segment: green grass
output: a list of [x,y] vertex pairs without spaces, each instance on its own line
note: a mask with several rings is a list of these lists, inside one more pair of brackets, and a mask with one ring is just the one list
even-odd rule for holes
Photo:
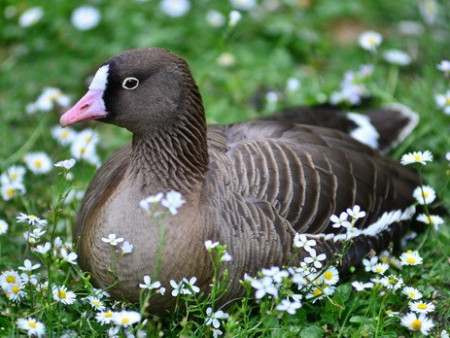
[[[403,144],[391,152],[390,156],[399,159],[405,152],[429,149],[436,159],[423,168],[423,177],[436,190],[447,210],[450,199],[450,166],[444,155],[450,150],[450,117],[436,107],[434,96],[450,89],[450,80],[435,68],[442,59],[449,59],[450,5],[442,0],[434,25],[425,24],[418,8],[419,1],[340,0],[304,1],[278,1],[279,7],[272,11],[260,6],[245,13],[236,26],[211,27],[204,20],[206,12],[213,8],[227,16],[232,8],[228,1],[195,1],[186,15],[174,19],[161,13],[158,1],[87,1],[100,10],[102,17],[99,25],[91,30],[79,31],[69,22],[72,11],[85,2],[5,0],[0,3],[0,173],[12,165],[23,164],[23,155],[33,151],[45,151],[54,162],[71,157],[69,149],[58,144],[50,134],[64,108],[28,115],[25,111],[26,105],[36,100],[45,87],[58,87],[75,102],[85,91],[87,79],[105,59],[129,48],[156,46],[167,48],[184,57],[190,64],[203,96],[208,121],[222,123],[246,120],[287,106],[321,103],[338,88],[344,73],[367,63],[375,63],[374,73],[366,85],[378,101],[403,103],[417,112],[421,119],[416,129]],[[48,280],[76,292],[77,300],[72,306],[55,302],[50,292],[39,292],[29,283],[26,287],[27,295],[22,302],[11,302],[4,293],[0,293],[0,336],[19,336],[16,319],[34,317],[45,324],[48,336],[58,336],[71,329],[80,336],[104,336],[110,325],[101,325],[94,319],[95,311],[81,299],[93,292],[86,275],[53,253],[43,256],[32,252],[22,233],[30,229],[15,220],[20,211],[48,220],[47,231],[40,242],[52,241],[57,236],[70,242],[72,225],[80,203],[77,199],[63,203],[69,189],[84,190],[97,169],[84,161],[77,161],[71,181],[65,179],[65,171],[55,168],[47,175],[36,175],[28,170],[24,179],[27,193],[7,201],[0,198],[0,218],[9,224],[8,233],[0,235],[0,271],[17,270],[27,258],[42,265],[37,273],[41,282]],[[378,336],[393,337],[410,335],[411,331],[401,326],[399,318],[408,312],[408,300],[399,291],[382,294],[382,287],[358,293],[350,286],[353,280],[368,280],[373,275],[357,267],[351,274],[342,278],[333,295],[317,302],[305,301],[293,316],[275,310],[279,301],[265,297],[260,301],[245,299],[226,309],[229,318],[221,321],[221,329],[228,336],[343,337]],[[429,315],[436,327],[430,333],[437,337],[443,329],[450,330],[450,289],[449,248],[450,232],[447,221],[436,233],[429,229],[407,244],[406,249],[418,250],[424,261],[422,265],[400,269],[391,266],[390,271],[403,277],[405,284],[421,289],[426,301],[433,301],[437,309]],[[187,314],[180,309],[173,315],[160,318],[151,317],[137,326],[153,337],[163,332],[167,336],[201,336],[213,332],[206,323],[206,310],[214,300],[189,297],[178,301],[189,304]],[[94,128],[102,138],[97,150],[102,160],[131,138],[127,132],[110,126],[88,123],[77,129]],[[263,96],[254,94],[264,89],[284,92],[287,78],[298,78],[302,85],[296,93],[285,93],[275,107],[268,107]],[[385,38],[376,55],[363,50],[357,44],[358,34],[366,30],[377,30]],[[414,56],[410,66],[398,68],[383,61],[381,52],[392,48],[404,50]],[[44,17],[33,26],[26,28],[18,26],[18,18],[26,9],[39,4],[44,9]],[[420,23],[424,30],[420,36],[406,36],[399,33],[398,26],[403,19]],[[228,67],[221,66],[217,61],[225,52],[233,55],[235,63]],[[138,305],[116,303],[115,308],[142,310]],[[279,296],[291,293],[289,281],[285,281]],[[388,317],[387,310],[400,312],[398,316]],[[106,300],[108,308],[114,305],[114,301]],[[255,291],[248,287],[249,295]],[[218,293],[224,288],[219,284]]]

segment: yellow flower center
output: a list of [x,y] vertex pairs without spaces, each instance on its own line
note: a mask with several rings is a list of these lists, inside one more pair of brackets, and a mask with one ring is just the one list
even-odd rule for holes
[[410,291],[409,290],[408,295],[410,298],[415,298],[416,296],[416,294],[414,292]]
[[12,284],[16,282],[16,280],[14,276],[13,276],[10,275],[6,277],[6,282],[10,284]]
[[101,305],[100,304],[97,300],[94,300],[93,303],[93,305],[97,307]]
[[445,100],[445,104],[448,105],[450,105],[450,96],[447,96]]
[[14,189],[10,188],[9,187],[6,191],[6,195],[9,197],[13,197],[15,194],[15,193]]
[[80,150],[80,154],[83,155],[86,153],[86,148],[84,147],[83,146]]
[[382,267],[378,267],[376,270],[377,273],[381,273],[383,270],[383,268]]
[[414,264],[416,261],[417,260],[413,257],[409,257],[406,259],[407,263],[412,264]]
[[16,285],[12,287],[11,290],[13,293],[18,294],[20,291],[20,287],[17,285]]
[[421,161],[421,156],[418,154],[414,154],[414,156],[413,157],[415,161]]
[[373,37],[369,37],[368,40],[368,44],[372,46],[375,45],[375,41]]
[[333,278],[333,273],[329,271],[326,271],[324,274],[324,278],[327,280],[329,280]]
[[34,329],[34,327],[35,329],[37,325],[36,322],[32,321],[31,321],[27,323],[29,324],[28,325],[29,327]]
[[60,290],[59,291],[59,298],[61,299],[65,299],[66,297],[66,291],[62,289]]
[[130,319],[128,318],[122,318],[121,322],[124,324],[126,324],[130,322]]
[[35,160],[35,162],[34,163],[37,168],[40,168],[42,165],[42,161],[40,160]]
[[423,303],[419,303],[417,306],[417,308],[422,309],[420,310],[424,310],[428,308],[428,307],[427,305]]
[[13,173],[12,172],[11,177],[13,180],[17,178],[18,178],[18,174],[17,173]]
[[384,256],[380,258],[380,261],[384,263],[387,263],[388,261],[388,256]]
[[421,329],[422,325],[421,321],[418,319],[417,319],[413,321],[411,325],[411,328],[416,331]]
[[29,214],[29,219],[32,220],[36,219],[37,217],[35,215],[31,214],[30,216]]
[[107,318],[111,318],[113,315],[114,314],[110,311],[107,312],[103,315]]
[[425,197],[425,198],[429,196],[429,193],[425,191],[423,191],[423,197]]
[[405,252],[409,253],[412,253],[412,250],[408,250]]
[[62,138],[64,139],[68,137],[69,134],[67,130],[63,130],[61,133],[60,137],[61,135],[61,139]]
[[314,288],[313,294],[314,296],[318,296],[322,294],[322,291],[320,289],[316,288],[315,290]]

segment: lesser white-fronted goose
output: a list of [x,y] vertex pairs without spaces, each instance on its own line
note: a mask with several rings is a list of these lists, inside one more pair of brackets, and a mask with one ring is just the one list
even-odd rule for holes
[[[298,232],[317,239],[316,251],[325,253],[330,258],[341,249],[343,236],[338,234],[343,230],[331,227],[329,217],[357,204],[368,214],[356,224],[360,230],[342,263],[343,267],[356,263],[372,249],[380,250],[405,232],[413,212],[408,207],[413,203],[412,190],[419,185],[418,175],[338,130],[301,124],[287,113],[281,113],[274,118],[233,124],[207,126],[201,96],[187,64],[183,59],[166,50],[154,48],[127,51],[106,61],[98,70],[85,96],[59,120],[65,126],[81,121],[94,119],[128,129],[133,134],[132,141],[112,155],[98,171],[86,193],[74,229],[73,237],[78,246],[79,262],[82,268],[91,273],[94,283],[101,287],[107,287],[115,281],[111,271],[111,249],[100,239],[112,233],[124,238],[134,245],[133,252],[121,258],[115,266],[119,283],[109,290],[112,296],[137,302],[139,298],[139,285],[145,275],[153,276],[159,261],[157,252],[160,235],[154,220],[139,207],[139,202],[150,195],[173,190],[181,192],[186,201],[176,214],[167,218],[165,243],[158,280],[169,289],[169,280],[196,277],[200,288],[207,291],[212,280],[212,266],[203,242],[211,240],[226,244],[233,260],[224,264],[229,270],[230,287],[221,304],[243,295],[243,290],[239,283],[245,273],[253,275],[262,268],[299,262],[307,253],[292,247],[293,237]],[[173,309],[176,300],[167,292],[165,296],[156,295],[151,299],[150,312],[162,312]]]

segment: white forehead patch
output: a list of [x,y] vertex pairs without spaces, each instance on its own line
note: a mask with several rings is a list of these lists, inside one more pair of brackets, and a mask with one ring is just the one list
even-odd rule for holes
[[98,69],[89,87],[90,90],[99,90],[104,91],[106,88],[108,81],[109,65],[104,65]]

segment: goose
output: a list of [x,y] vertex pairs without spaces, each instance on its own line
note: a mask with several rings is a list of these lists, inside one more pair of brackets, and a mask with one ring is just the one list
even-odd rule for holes
[[[204,242],[208,240],[226,245],[232,260],[221,265],[228,270],[229,288],[216,304],[227,304],[245,295],[245,291],[240,282],[246,274],[253,276],[262,268],[299,264],[309,253],[293,246],[295,234],[303,234],[309,239],[316,239],[316,253],[325,253],[330,260],[340,253],[347,237],[342,228],[333,228],[330,217],[357,205],[367,214],[355,224],[356,230],[347,253],[339,260],[342,269],[357,263],[372,250],[379,251],[400,238],[408,229],[414,214],[412,192],[420,183],[416,173],[348,135],[357,127],[327,128],[317,121],[308,125],[300,115],[317,116],[317,109],[306,109],[302,112],[284,111],[273,117],[225,125],[207,125],[201,95],[186,61],[172,52],[158,48],[129,50],[109,59],[98,68],[86,94],[69,110],[60,117],[60,125],[66,126],[83,121],[94,120],[125,128],[132,133],[132,140],[113,154],[97,172],[86,192],[73,229],[73,240],[77,247],[80,267],[91,275],[94,285],[107,289],[113,298],[139,302],[139,284],[147,274],[170,290],[170,280],[197,277],[196,285],[207,294],[213,279],[214,269]],[[180,192],[185,202],[174,214],[168,215],[162,228],[155,217],[150,217],[139,205],[144,198],[171,191]],[[111,233],[123,238],[133,245],[133,251],[113,262],[109,245],[103,241]],[[177,300],[167,292],[151,296],[149,312],[162,313],[173,311]],[[414,124],[414,115],[398,114],[404,121],[402,134]],[[161,246],[161,229],[164,228],[164,240]]]

